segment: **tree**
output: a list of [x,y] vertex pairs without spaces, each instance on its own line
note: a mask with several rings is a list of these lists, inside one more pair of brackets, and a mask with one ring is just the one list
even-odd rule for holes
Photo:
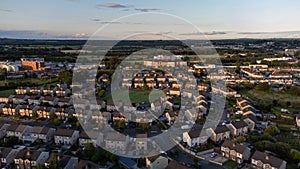
[[270,85],[267,83],[263,83],[256,85],[255,89],[259,90],[266,91],[270,89]]
[[278,105],[278,100],[274,99],[276,100],[273,100],[273,105],[274,107]]
[[287,101],[286,104],[287,107],[290,107],[291,106],[291,102],[289,101]]
[[103,89],[98,92],[98,96],[100,97],[104,96],[105,92],[105,90]]
[[235,137],[235,141],[238,143],[241,143],[246,141],[246,138],[244,136],[240,136],[236,138]]
[[57,157],[53,152],[50,156],[49,163],[49,167],[47,168],[52,169],[59,169],[59,163]]
[[142,88],[144,89],[142,90],[148,90],[148,87],[145,83]]
[[32,119],[35,120],[38,118],[38,114],[37,111],[33,111],[32,114]]
[[83,152],[85,157],[89,158],[93,156],[96,151],[95,148],[92,143],[87,143],[85,146],[84,152]]
[[291,149],[290,152],[291,158],[295,161],[300,161],[300,152],[299,151],[295,149]]
[[61,124],[61,120],[59,119],[54,119],[53,122],[53,124],[57,126]]
[[268,135],[274,136],[278,134],[279,134],[280,130],[278,129],[276,125],[272,125],[268,126],[265,130],[265,133],[270,134]]
[[71,72],[66,70],[63,70],[59,72],[58,76],[58,80],[65,83],[69,85],[72,83],[72,73]]
[[46,168],[45,165],[42,164],[38,164],[36,168],[37,169],[45,169]]

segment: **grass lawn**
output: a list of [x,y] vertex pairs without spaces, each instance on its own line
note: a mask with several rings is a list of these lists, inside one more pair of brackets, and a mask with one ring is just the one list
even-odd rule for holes
[[230,160],[228,161],[225,163],[224,162],[224,166],[228,167],[233,169],[233,168],[237,167],[238,164],[235,162]]
[[[49,79],[47,78],[43,79],[35,78],[22,78],[20,79],[8,79],[6,80],[6,84],[13,83],[18,85],[21,84],[35,84],[39,86],[41,86],[45,84],[57,84],[58,81],[57,78],[53,78]],[[5,81],[0,81],[0,86],[5,86]]]
[[10,89],[6,90],[2,90],[2,92],[0,89],[0,94],[14,94],[15,93],[15,89]]
[[268,105],[269,105],[273,103],[273,100],[277,100],[279,104],[283,106],[284,107],[286,107],[286,102],[291,102],[292,107],[296,109],[300,110],[300,97],[296,96],[297,95],[292,95],[288,93],[282,92],[277,92],[269,90],[264,91],[255,89],[254,89],[247,91],[243,91],[243,93],[242,94],[251,98],[261,104]]
[[[151,99],[154,101],[158,99],[162,96],[162,92],[158,90],[152,90],[154,91],[148,90],[129,90],[129,99],[131,100],[127,100],[125,99],[127,95],[128,91],[124,90],[120,90],[122,91],[117,91],[113,92],[114,96],[117,99],[114,101],[121,101],[131,103],[140,103],[142,102],[149,103],[149,96],[151,92]],[[109,101],[107,102],[112,102],[112,93],[111,93],[102,98],[103,99]]]

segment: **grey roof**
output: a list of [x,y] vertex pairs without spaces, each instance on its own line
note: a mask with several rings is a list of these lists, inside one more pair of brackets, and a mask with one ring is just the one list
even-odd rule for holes
[[280,167],[284,161],[283,160],[273,156],[271,156],[265,153],[258,151],[256,151],[252,157],[252,159],[259,160],[263,163],[265,164],[269,164],[273,167],[277,168],[281,168]]

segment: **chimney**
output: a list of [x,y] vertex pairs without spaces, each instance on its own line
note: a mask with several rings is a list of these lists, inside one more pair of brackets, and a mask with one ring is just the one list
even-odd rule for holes
[[268,160],[269,160],[269,155],[266,155],[265,159]]

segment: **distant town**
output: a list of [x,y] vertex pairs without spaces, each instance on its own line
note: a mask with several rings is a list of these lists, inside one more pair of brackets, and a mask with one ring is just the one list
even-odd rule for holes
[[[211,41],[223,65],[207,63],[211,54],[210,47],[203,51],[204,56],[198,59],[191,49],[175,41],[126,41],[113,48],[103,60],[96,64],[97,71],[93,88],[73,81],[73,74],[81,69],[95,67],[89,64],[76,65],[76,59],[79,53],[89,57],[91,51],[81,50],[85,41],[61,40],[54,41],[2,39],[0,43],[0,146],[0,163],[2,168],[32,169],[51,169],[122,168],[135,169],[142,168],[157,169],[166,168],[171,169],[182,168],[225,168],[286,169],[300,168],[300,158],[300,40],[288,39],[269,39],[259,40],[251,39],[219,40]],[[120,81],[118,90],[110,86],[114,80],[115,71],[127,55],[150,44],[170,50],[173,55],[154,55],[148,60],[128,60],[125,69],[118,77]],[[174,125],[178,125],[181,135],[171,135],[168,139],[176,144],[172,149],[148,157],[150,151],[159,151],[161,147],[150,138],[170,129]],[[219,113],[223,115],[215,127],[203,128],[213,106],[219,104],[213,100],[213,95],[226,98],[225,105]],[[212,85],[211,80],[225,82],[225,88]],[[125,135],[105,132],[108,126]],[[125,89],[129,91],[130,102],[124,102]],[[131,158],[115,155],[119,153],[145,158]],[[86,98],[90,95],[94,95],[97,102],[91,102]],[[83,130],[82,122],[88,122],[89,130]],[[193,76],[193,80],[182,71],[171,71],[187,68],[184,72]],[[137,64],[150,68],[139,71]],[[195,46],[203,46],[203,41],[195,41]],[[132,45],[132,51],[123,50]],[[204,136],[200,134],[203,130],[209,134]],[[216,69],[221,73],[209,73]],[[180,109],[184,115],[178,114]]]

